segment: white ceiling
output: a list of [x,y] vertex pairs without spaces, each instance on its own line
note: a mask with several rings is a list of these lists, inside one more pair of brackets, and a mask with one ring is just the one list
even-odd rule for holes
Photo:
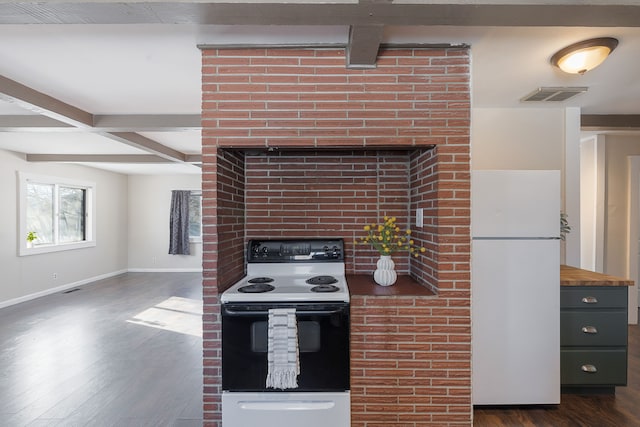
[[[142,24],[134,25],[99,25],[81,24],[65,25],[0,25],[0,75],[95,115],[200,114],[200,44],[347,43],[349,39],[349,26],[246,26]],[[540,86],[587,86],[589,91],[561,104],[554,103],[549,108],[580,107],[583,114],[640,114],[640,28],[512,27],[390,26],[384,28],[383,43],[441,43],[470,45],[472,56],[472,101],[474,107],[547,108],[546,104],[523,104],[518,100]],[[143,150],[101,136],[76,130],[53,131],[0,132],[0,149],[32,154],[146,154]],[[620,40],[619,46],[602,66],[582,76],[565,75],[549,64],[549,57],[560,48],[577,41],[599,36],[613,36]],[[106,163],[82,163],[91,166],[128,174],[200,173],[198,167],[188,163],[173,162],[156,164]],[[185,154],[200,154],[200,131],[190,129],[186,130],[139,132],[146,137]],[[0,101],[0,115],[32,115],[36,113],[9,102]]]

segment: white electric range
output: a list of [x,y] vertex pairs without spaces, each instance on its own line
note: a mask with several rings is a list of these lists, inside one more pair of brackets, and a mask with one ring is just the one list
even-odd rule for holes
[[[345,277],[344,244],[342,239],[306,239],[288,240],[264,239],[249,241],[247,248],[247,275],[221,294],[222,340],[222,422],[225,427],[245,427],[251,425],[266,427],[326,427],[350,427],[349,298],[349,291]],[[299,371],[296,388],[274,389],[266,385],[269,345],[269,318],[272,311],[279,308],[294,309],[297,333]]]

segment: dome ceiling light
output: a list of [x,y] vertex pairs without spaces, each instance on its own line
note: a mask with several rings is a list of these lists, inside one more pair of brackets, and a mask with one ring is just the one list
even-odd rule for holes
[[555,53],[550,60],[551,64],[570,74],[583,74],[601,64],[616,47],[618,44],[618,40],[610,37],[602,37],[581,41],[568,46]]

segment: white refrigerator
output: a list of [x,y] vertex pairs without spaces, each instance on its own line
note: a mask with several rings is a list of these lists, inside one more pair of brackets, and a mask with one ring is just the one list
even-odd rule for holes
[[474,405],[500,405],[559,404],[560,400],[560,239],[560,171],[502,171],[473,171],[471,185],[472,264],[472,400]]

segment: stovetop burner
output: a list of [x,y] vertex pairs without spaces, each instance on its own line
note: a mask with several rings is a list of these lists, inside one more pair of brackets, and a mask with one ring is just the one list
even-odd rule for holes
[[313,292],[323,293],[336,292],[340,289],[339,287],[329,284],[321,284],[323,285],[318,285],[311,288],[310,290]]
[[245,293],[263,293],[273,291],[275,287],[267,283],[255,283],[238,288],[238,292]]
[[350,302],[350,297],[345,272],[343,239],[322,238],[298,239],[252,239],[247,244],[245,276],[225,290],[221,295],[221,303],[289,303],[293,304],[302,303]]
[[259,284],[270,283],[274,281],[274,279],[270,277],[256,277],[251,279],[250,279],[246,282],[253,284]]
[[327,275],[320,275],[322,276],[318,276],[312,277],[306,280],[307,285],[308,284],[315,285],[331,285],[329,284],[337,283],[339,281],[335,277]]

